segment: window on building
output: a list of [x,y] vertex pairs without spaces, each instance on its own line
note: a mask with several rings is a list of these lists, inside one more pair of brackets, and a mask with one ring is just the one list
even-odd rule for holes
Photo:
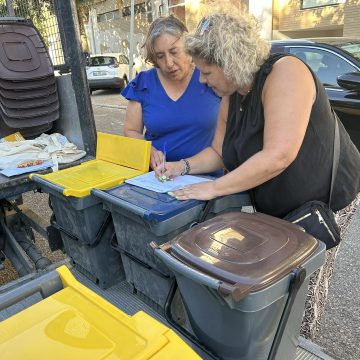
[[174,15],[185,23],[186,23],[185,12],[185,1],[183,0],[169,0],[169,13]]
[[306,9],[319,7],[328,6],[334,5],[343,4],[347,1],[345,0],[302,0],[301,5],[301,9]]
[[[148,0],[148,1],[136,4],[134,4],[134,11],[135,15],[143,13],[145,12],[148,23],[151,23],[153,20],[152,11],[151,0]],[[122,17],[126,17],[131,15],[131,8],[130,6],[126,6],[122,8]]]
[[337,81],[337,77],[345,73],[353,72],[357,72],[356,68],[350,64],[344,59],[335,53],[321,49],[301,47],[293,47],[295,48],[290,48],[290,52],[301,59],[308,64],[318,77],[322,83],[326,86],[331,87],[338,87]]
[[97,17],[97,21],[100,22],[112,21],[112,20],[120,18],[120,12],[119,10],[115,10],[113,11],[112,11],[100,14]]

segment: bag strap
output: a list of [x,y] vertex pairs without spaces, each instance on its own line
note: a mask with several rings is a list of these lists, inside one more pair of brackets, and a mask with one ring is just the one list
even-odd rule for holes
[[333,158],[332,173],[331,177],[331,181],[329,199],[329,207],[331,210],[331,204],[333,189],[334,184],[338,168],[340,153],[340,138],[339,134],[338,117],[333,108],[332,111],[334,115],[335,124],[334,131],[334,139]]

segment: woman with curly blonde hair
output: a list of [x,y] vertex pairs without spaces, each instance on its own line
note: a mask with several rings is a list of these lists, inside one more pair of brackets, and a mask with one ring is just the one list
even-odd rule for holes
[[[195,199],[206,200],[251,189],[254,205],[258,211],[280,218],[309,201],[321,201],[329,205],[329,199],[333,162],[334,135],[335,121],[325,90],[310,68],[298,58],[287,54],[269,54],[269,44],[261,38],[256,20],[248,15],[241,14],[236,17],[232,14],[217,13],[203,18],[194,34],[187,37],[186,48],[201,73],[200,81],[211,87],[217,95],[223,97],[221,111],[227,114],[227,121],[219,119],[216,133],[212,145],[196,155],[178,162],[166,163],[166,176],[172,177],[188,173],[195,174],[208,173],[223,167],[227,169],[227,174],[213,181],[188,186],[172,194],[179,200]],[[335,213],[335,218],[343,235],[360,200],[360,155],[339,121],[340,145],[339,162],[331,198],[331,208]],[[338,247],[327,250],[327,263],[311,280],[301,334],[310,339],[316,335],[323,312],[334,261]],[[158,176],[161,169],[156,169]]]

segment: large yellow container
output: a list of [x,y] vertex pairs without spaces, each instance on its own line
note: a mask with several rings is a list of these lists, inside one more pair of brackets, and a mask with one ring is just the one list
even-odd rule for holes
[[83,197],[90,194],[91,189],[95,188],[100,189],[106,189],[121,184],[127,179],[140,175],[147,172],[149,167],[151,148],[151,142],[117,135],[103,133],[99,132],[97,136],[97,148],[96,159],[83,163],[80,165],[45,175],[31,174],[31,178],[42,178],[62,188],[62,193],[66,196]]
[[171,330],[143,312],[139,312],[133,316],[129,316],[78,282],[77,282],[66,266],[57,269],[65,288],[4,321],[0,325],[0,353],[2,359],[21,360],[37,360],[41,359],[62,360],[70,359],[79,360],[92,360],[99,359],[118,360],[134,360],[139,359],[165,360],[176,359],[197,360],[201,358]]

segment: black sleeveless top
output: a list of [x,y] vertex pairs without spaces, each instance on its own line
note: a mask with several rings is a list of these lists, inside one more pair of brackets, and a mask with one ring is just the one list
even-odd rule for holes
[[[302,145],[296,158],[291,165],[280,174],[253,189],[253,197],[257,210],[278,217],[282,217],[292,210],[311,200],[319,200],[328,204],[330,189],[333,155],[334,131],[334,117],[324,88],[309,67],[313,75],[316,86],[317,95],[311,111],[309,122]],[[229,110],[225,136],[222,151],[223,161],[226,167],[230,171],[236,168],[263,148],[264,118],[263,107],[261,99],[264,83],[275,62],[283,56],[290,56],[286,54],[275,54],[270,56],[260,69],[256,75],[252,91],[245,98],[236,92],[230,98]],[[350,139],[341,122],[339,122],[340,144],[340,155],[338,169],[335,180],[331,202],[331,208],[335,211],[342,209],[352,201],[360,190],[360,156],[357,149]]]

